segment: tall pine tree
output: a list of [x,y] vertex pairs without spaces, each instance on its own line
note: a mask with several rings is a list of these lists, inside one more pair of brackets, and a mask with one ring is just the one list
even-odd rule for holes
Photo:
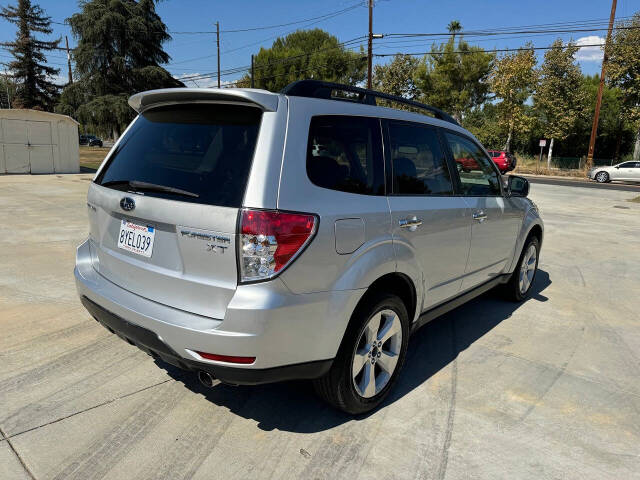
[[431,50],[435,53],[426,55],[418,67],[414,80],[417,87],[422,93],[421,101],[447,111],[461,123],[466,115],[485,102],[489,89],[489,77],[495,57],[494,54],[486,52],[480,47],[470,45],[462,38],[460,22],[454,21],[449,24],[450,38],[446,43],[433,44]]
[[171,39],[166,26],[156,12],[154,0],[84,0],[80,2],[81,11],[67,19],[79,44],[74,50],[76,82],[66,87],[56,110],[76,117],[79,121],[95,131],[116,137],[133,117],[133,112],[127,104],[128,97],[136,92],[153,89],[185,86],[159,65],[168,63],[170,58],[161,45]]
[[30,0],[18,0],[17,6],[10,5],[1,9],[0,16],[18,26],[16,38],[14,42],[4,42],[0,45],[7,47],[15,59],[9,63],[9,69],[16,80],[17,86],[16,96],[12,103],[13,108],[24,108],[46,110],[51,110],[55,102],[59,89],[50,79],[60,71],[47,65],[44,52],[56,49],[60,40],[50,41],[40,40],[34,37],[34,33],[52,34],[51,20],[38,5],[32,5]]

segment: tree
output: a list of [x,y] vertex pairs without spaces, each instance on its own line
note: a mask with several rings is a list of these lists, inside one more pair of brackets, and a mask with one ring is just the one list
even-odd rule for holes
[[389,94],[403,97],[409,99],[413,99],[417,97],[419,92],[414,80],[415,75],[420,62],[414,56],[403,54],[397,54],[389,64],[383,65],[376,65],[374,71],[373,86],[378,90]]
[[[603,89],[597,136],[597,146],[598,156],[602,158],[619,158],[629,150],[635,136],[632,124],[626,120],[626,116],[623,112],[623,95],[619,88],[605,84]],[[587,101],[587,105],[584,117],[579,120],[575,128],[576,135],[575,150],[582,149],[580,155],[584,154],[584,150],[589,141],[597,94],[600,81],[600,75],[584,75],[582,82],[582,88]]]
[[507,138],[503,150],[510,151],[513,134],[528,132],[532,124],[532,118],[525,114],[524,102],[533,94],[536,82],[535,68],[536,58],[532,46],[529,45],[516,53],[508,54],[497,60],[490,77],[491,90],[495,93],[496,98],[501,100],[498,104],[498,123],[507,132]]
[[633,160],[640,161],[640,37],[640,13],[635,13],[630,20],[621,22],[617,26],[623,28],[616,28],[611,42],[607,47],[607,58],[606,73],[610,85],[618,87],[621,92],[623,100],[623,111],[628,121],[632,124],[636,131],[635,145],[633,155]]
[[575,62],[575,57],[578,47],[571,42],[564,46],[562,40],[558,39],[552,44],[552,48],[545,53],[543,63],[539,72],[539,81],[534,99],[536,108],[541,115],[544,128],[544,135],[551,139],[549,147],[548,160],[548,166],[550,166],[553,152],[554,139],[565,140],[574,129],[577,121],[584,114],[586,99],[582,87],[582,76],[580,68]]
[[499,150],[504,140],[504,130],[499,123],[498,117],[497,106],[491,102],[487,102],[479,108],[473,109],[465,118],[465,128],[469,130],[487,149],[492,149]]
[[[353,85],[363,80],[366,75],[366,57],[361,49],[360,53],[349,51],[340,43],[336,37],[320,29],[300,30],[290,34],[283,38],[277,38],[270,49],[261,48],[259,52],[254,59],[254,84],[256,88],[261,88],[275,92],[280,90],[293,81],[309,78],[328,81],[333,81]],[[245,75],[237,84],[247,87],[250,83],[250,75]]]
[[34,37],[34,33],[52,34],[51,20],[38,5],[32,5],[30,0],[18,0],[17,6],[1,7],[0,16],[18,26],[15,42],[1,42],[2,46],[9,47],[9,51],[15,58],[8,66],[17,84],[16,95],[12,102],[12,107],[45,110],[52,110],[59,88],[50,78],[60,71],[47,65],[44,52],[56,49],[60,39],[53,41],[40,40]]
[[171,39],[166,26],[156,12],[154,0],[81,0],[81,12],[74,14],[68,20],[78,44],[73,53],[76,61],[75,73],[77,81],[66,87],[61,96],[61,103],[55,108],[58,112],[73,115],[81,122],[100,132],[116,137],[133,117],[133,112],[127,104],[128,97],[135,92],[159,88],[185,86],[159,65],[169,62],[170,58],[161,45]]
[[422,99],[427,103],[450,113],[460,122],[470,110],[479,106],[486,100],[488,89],[488,79],[494,59],[494,55],[486,52],[481,47],[471,46],[461,38],[455,43],[455,34],[448,41],[439,45],[433,44],[431,49],[433,53],[426,55],[418,68],[415,79],[416,84],[420,90]]
[[462,26],[458,20],[452,20],[448,25],[448,31],[452,34],[452,38],[455,43],[455,38],[456,34],[462,30]]
[[16,86],[11,76],[7,73],[9,72],[0,73],[0,108],[11,108],[16,95]]

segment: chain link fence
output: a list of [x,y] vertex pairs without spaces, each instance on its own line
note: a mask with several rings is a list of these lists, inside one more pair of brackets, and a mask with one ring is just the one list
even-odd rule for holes
[[[580,170],[586,167],[586,157],[559,157],[553,156],[550,165],[551,169],[568,170]],[[609,166],[619,162],[615,159],[609,158],[593,158],[593,166]],[[541,167],[546,168],[547,164],[546,158],[544,158]]]

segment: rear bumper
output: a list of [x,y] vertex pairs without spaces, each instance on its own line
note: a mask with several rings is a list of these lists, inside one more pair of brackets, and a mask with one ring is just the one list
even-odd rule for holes
[[157,334],[152,331],[134,324],[123,319],[90,300],[85,296],[81,296],[81,302],[93,317],[107,329],[129,343],[139,348],[152,356],[184,370],[193,371],[204,371],[223,382],[235,384],[251,385],[276,382],[297,379],[311,379],[320,377],[329,371],[333,360],[324,360],[264,369],[252,369],[232,367],[201,362],[182,357],[161,339]]
[[[293,294],[278,278],[268,282],[238,286],[227,308],[223,319],[209,318],[155,302],[125,290],[102,276],[93,268],[88,241],[78,247],[75,270],[76,288],[83,304],[96,320],[140,348],[186,370],[204,370],[229,383],[253,384],[298,378],[312,378],[320,376],[326,372],[336,354],[351,315],[364,290],[356,290],[302,294]],[[241,365],[204,359],[196,351],[225,355],[256,357],[255,362],[249,365]]]

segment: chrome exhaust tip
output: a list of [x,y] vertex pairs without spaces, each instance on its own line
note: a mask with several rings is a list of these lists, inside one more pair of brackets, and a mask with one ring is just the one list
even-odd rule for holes
[[198,371],[197,375],[200,382],[204,386],[209,388],[213,387],[215,378],[209,373],[202,371]]

